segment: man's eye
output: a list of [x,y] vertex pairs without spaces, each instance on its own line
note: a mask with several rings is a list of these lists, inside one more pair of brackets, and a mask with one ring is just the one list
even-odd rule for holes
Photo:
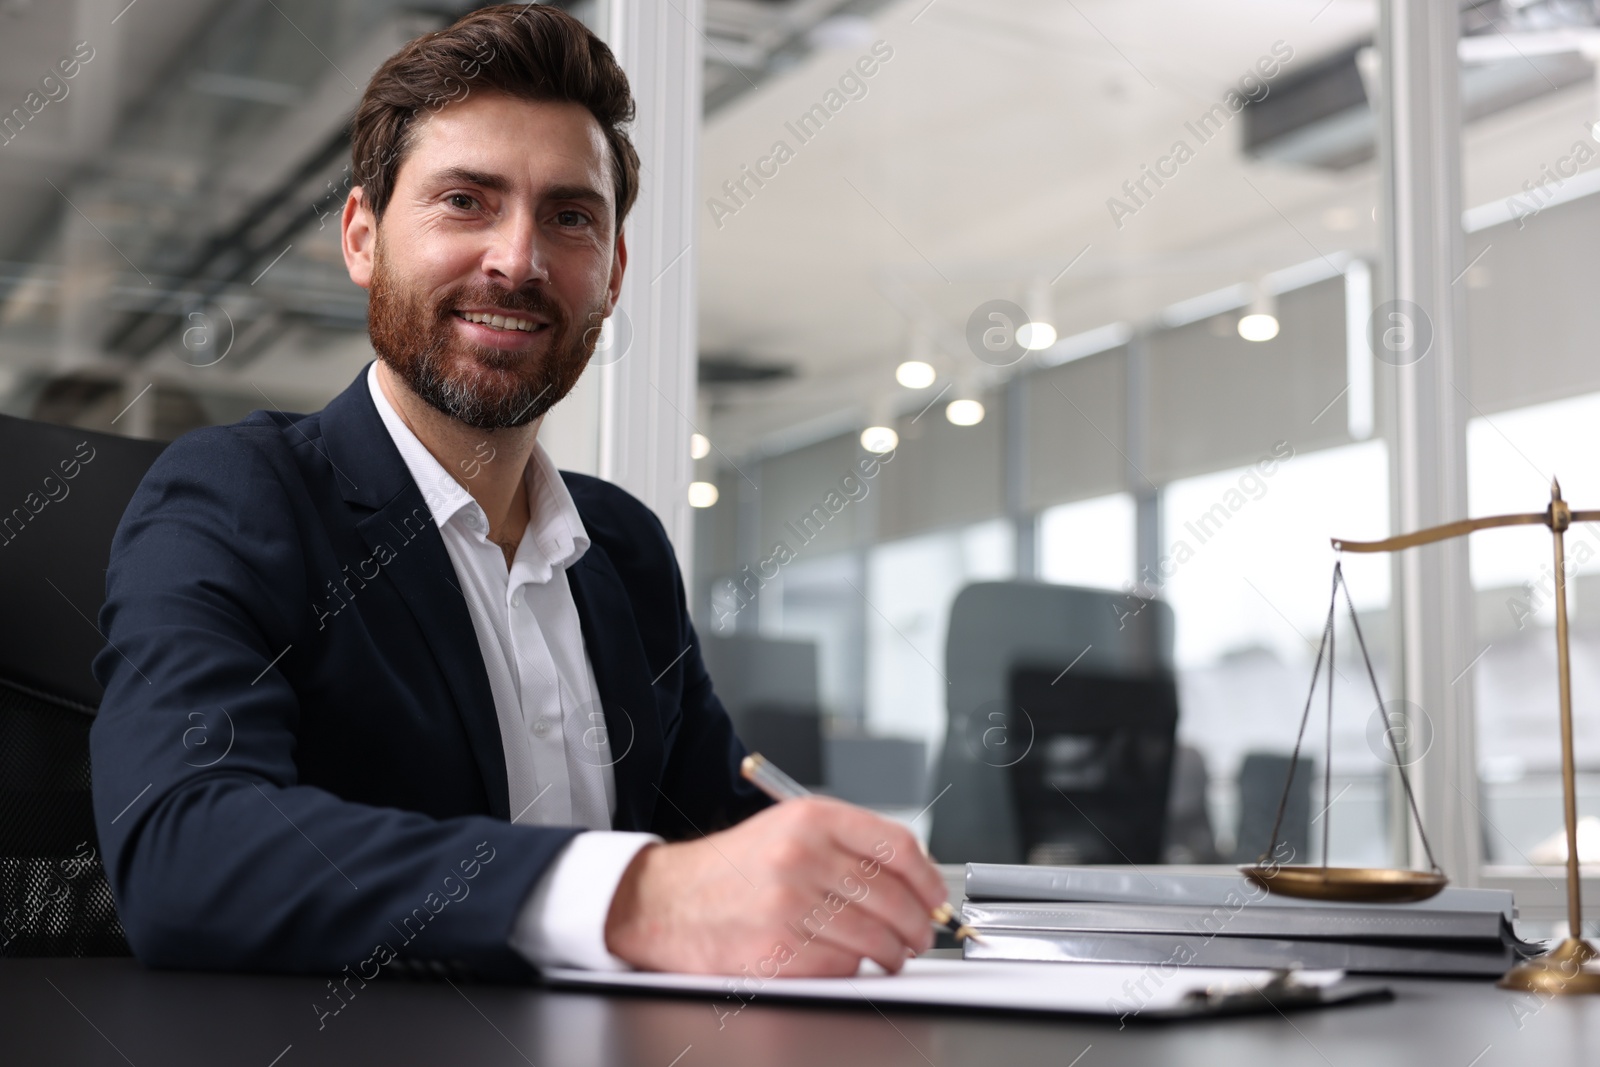
[[447,201],[451,206],[460,210],[471,210],[478,206],[478,203],[474,197],[466,194],[456,193],[447,197]]
[[575,210],[567,210],[559,213],[556,217],[561,226],[579,226],[587,223],[589,219],[587,215]]

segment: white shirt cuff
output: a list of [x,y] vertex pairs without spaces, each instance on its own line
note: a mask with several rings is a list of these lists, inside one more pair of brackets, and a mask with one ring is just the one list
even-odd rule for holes
[[510,941],[511,946],[537,967],[562,967],[612,971],[630,970],[629,964],[609,952],[605,943],[605,926],[611,904],[623,873],[641,849],[664,840],[655,834],[612,831],[592,831],[579,834],[568,843],[530,893],[515,921]]

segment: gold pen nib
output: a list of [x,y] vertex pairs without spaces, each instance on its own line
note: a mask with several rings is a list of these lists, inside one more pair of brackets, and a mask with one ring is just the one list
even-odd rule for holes
[[931,918],[935,923],[948,932],[959,941],[970,939],[982,944],[982,939],[973,928],[960,922],[953,908],[948,901],[933,910]]

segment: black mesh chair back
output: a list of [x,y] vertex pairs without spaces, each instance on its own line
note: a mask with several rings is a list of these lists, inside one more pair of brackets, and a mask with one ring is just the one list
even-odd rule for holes
[[1051,679],[1065,671],[1116,678],[1169,679],[1173,672],[1174,619],[1170,604],[1117,592],[1033,582],[979,582],[963,588],[952,605],[945,653],[948,721],[934,782],[962,798],[961,803],[940,802],[931,808],[929,851],[944,863],[1024,863],[1028,856],[1027,830],[1016,809],[1013,770],[1035,742],[1027,717],[1012,714],[1011,683],[1016,667],[1055,665]]
[[88,731],[102,694],[89,666],[104,642],[97,628],[111,540],[128,500],[164,445],[0,415],[0,956],[126,955],[128,950],[99,857],[91,804]]

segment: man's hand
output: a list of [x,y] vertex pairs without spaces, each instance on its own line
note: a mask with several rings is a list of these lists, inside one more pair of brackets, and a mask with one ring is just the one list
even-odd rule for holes
[[895,973],[909,955],[928,949],[934,940],[929,913],[948,897],[942,878],[909,831],[901,825],[840,801],[814,797],[781,803],[728,830],[695,841],[649,847],[641,851],[621,878],[606,921],[606,945],[613,954],[639,968],[706,973],[747,974],[760,978],[854,974],[864,957]]

